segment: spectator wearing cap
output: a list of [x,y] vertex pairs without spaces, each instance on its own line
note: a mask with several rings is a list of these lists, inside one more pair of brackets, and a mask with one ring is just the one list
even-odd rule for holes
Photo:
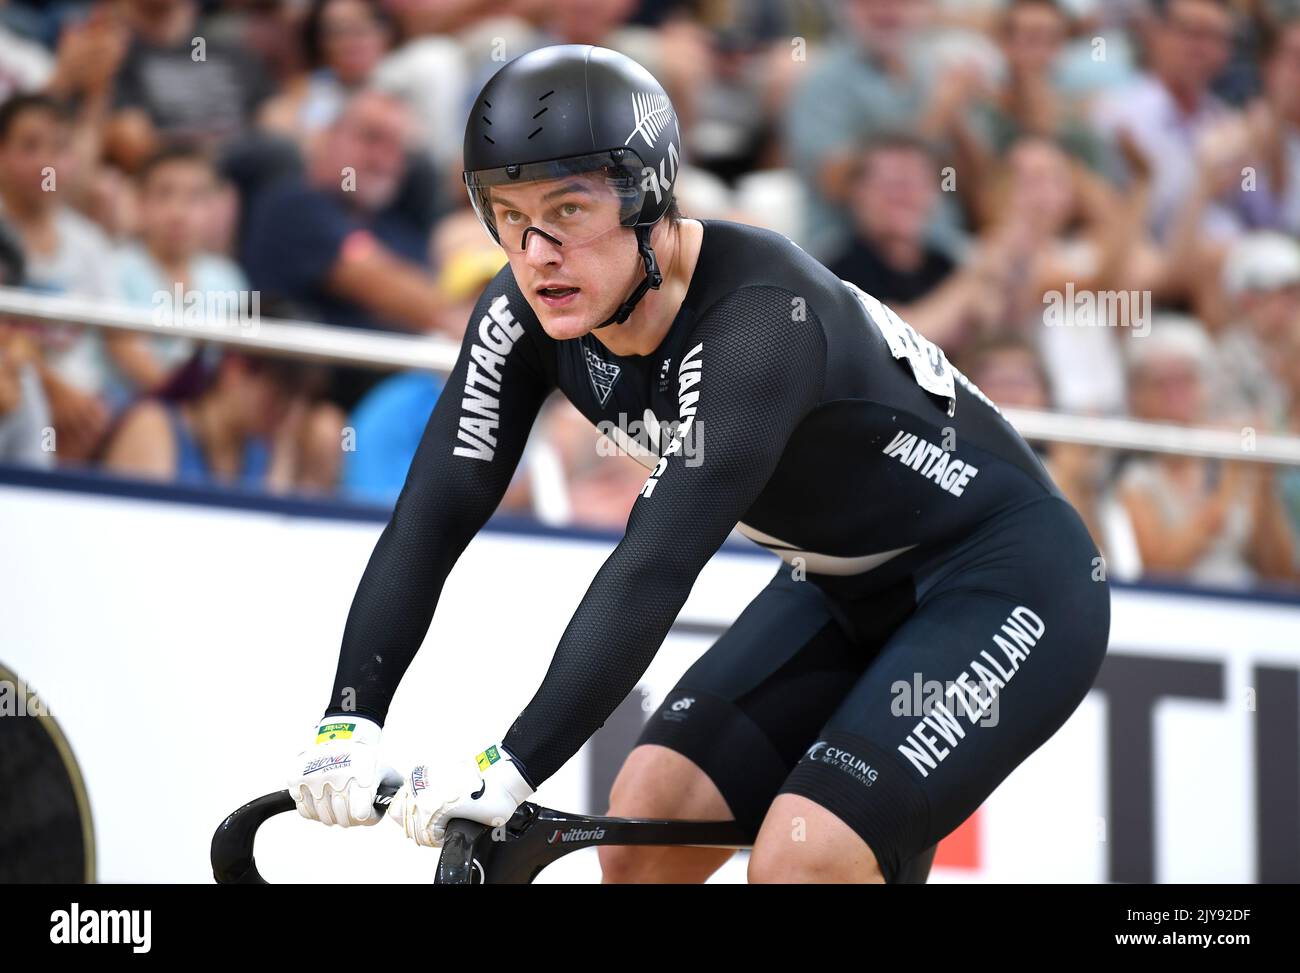
[[1278,371],[1279,351],[1286,348],[1291,334],[1300,330],[1300,242],[1275,232],[1257,232],[1240,237],[1229,252],[1223,268],[1223,289],[1226,317],[1217,337],[1215,404],[1220,415],[1267,429],[1277,429],[1286,422],[1288,392]]
[[[1293,550],[1289,531],[1270,468],[1238,461],[1225,462],[1186,455],[1161,455],[1134,458],[1122,473],[1117,490],[1132,523],[1145,572],[1151,576],[1181,577],[1197,583],[1234,588],[1249,587],[1260,578],[1288,577],[1292,570]],[[1129,343],[1130,393],[1133,415],[1139,419],[1190,426],[1205,422],[1207,414],[1208,373],[1213,361],[1213,345],[1197,321],[1177,315],[1159,315],[1153,322],[1150,335]]]
[[[112,301],[118,296],[110,243],[99,227],[72,208],[60,186],[72,170],[70,117],[62,104],[47,95],[17,95],[0,106],[0,214],[19,235],[26,258],[25,285],[28,289]],[[56,454],[62,463],[83,462],[93,454],[107,428],[110,414],[102,398],[109,371],[100,335],[95,330],[73,325],[48,324],[41,329],[38,371],[52,412]]]

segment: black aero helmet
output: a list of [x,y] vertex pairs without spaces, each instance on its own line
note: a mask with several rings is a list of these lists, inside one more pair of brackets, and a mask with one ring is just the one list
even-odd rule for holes
[[500,227],[491,202],[492,188],[544,180],[558,180],[578,173],[599,175],[616,203],[614,226],[634,228],[647,276],[606,324],[624,321],[645,292],[663,281],[650,242],[650,230],[669,210],[681,161],[681,143],[676,114],[664,89],[645,68],[619,52],[588,45],[556,45],[532,51],[505,64],[485,85],[471,108],[464,139],[464,178],[473,207],[488,232],[507,249],[522,250],[533,230],[559,245],[581,246],[582,230],[566,240],[531,221],[526,227]]

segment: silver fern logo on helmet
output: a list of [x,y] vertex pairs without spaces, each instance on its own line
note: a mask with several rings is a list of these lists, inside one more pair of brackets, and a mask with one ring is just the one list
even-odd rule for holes
[[625,146],[639,133],[648,147],[652,148],[660,133],[669,121],[671,110],[670,102],[666,95],[634,92],[632,96],[634,121],[634,128],[625,141]]

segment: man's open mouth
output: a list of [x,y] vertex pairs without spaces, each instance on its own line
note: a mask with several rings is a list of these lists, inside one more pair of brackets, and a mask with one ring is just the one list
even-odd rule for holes
[[545,297],[554,298],[562,298],[574,293],[578,292],[579,288],[575,287],[542,287],[538,289],[538,293]]

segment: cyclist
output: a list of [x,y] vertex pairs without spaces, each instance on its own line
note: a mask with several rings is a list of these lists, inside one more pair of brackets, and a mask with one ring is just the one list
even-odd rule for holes
[[[611,815],[739,820],[757,836],[748,868],[751,881],[895,881],[979,806],[997,784],[1062,725],[1088,692],[1106,651],[1110,597],[1090,535],[1028,447],[991,403],[931,345],[876,300],[835,276],[781,234],[736,223],[682,219],[673,201],[683,151],[672,103],[650,74],[625,56],[598,47],[567,45],[539,49],[504,65],[483,88],[466,123],[464,180],[477,215],[509,257],[476,306],[457,363],[431,416],[396,507],[371,556],[347,619],[331,702],[289,781],[303,815],[339,825],[368,824],[379,776],[377,746],[391,697],[426,634],[446,575],[504,494],[542,401],[557,387],[595,424],[644,424],[655,452],[621,540],[593,579],[562,637],[540,688],[499,742],[460,764],[415,766],[389,813],[418,844],[438,845],[451,818],[500,823],[568,760],[638,684],[706,563],[734,528],[781,556],[776,575],[653,714],[612,788]],[[731,853],[724,849],[608,848],[600,853],[606,881],[704,881]]]

